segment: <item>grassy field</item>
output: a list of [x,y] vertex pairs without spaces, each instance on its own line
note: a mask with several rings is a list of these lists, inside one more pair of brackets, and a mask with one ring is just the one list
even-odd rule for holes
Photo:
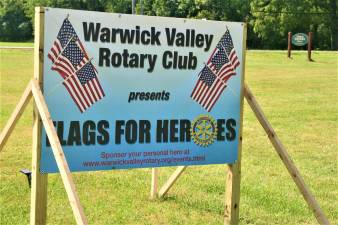
[[[313,63],[306,62],[306,53],[293,53],[293,60],[287,60],[285,52],[249,51],[247,55],[246,80],[280,138],[283,142],[332,224],[338,224],[338,181],[337,177],[338,109],[338,52],[313,52]],[[223,217],[226,169],[224,164],[214,166],[197,166],[188,168],[169,193],[165,200],[149,201],[150,169],[142,169],[101,172],[77,173],[73,174],[79,195],[90,224],[187,224],[191,225],[222,224]],[[244,127],[240,213],[240,224],[268,225],[272,224],[289,225],[300,225],[317,224],[315,219],[267,138],[247,104],[245,102],[244,115]],[[23,168],[31,168],[31,147],[32,103],[30,103],[15,131],[0,155],[0,224],[29,224],[30,192],[26,178],[18,171]],[[1,85],[0,98],[1,104],[0,129],[3,128],[33,72],[33,64],[32,51],[8,50],[0,50],[0,59]],[[76,224],[59,175],[53,174],[48,177],[48,224]],[[161,168],[160,173],[160,184],[162,184],[175,168]]]
[[34,43],[32,42],[0,42],[0,47],[3,46],[8,46],[12,47],[10,46],[21,47],[33,47],[34,45]]

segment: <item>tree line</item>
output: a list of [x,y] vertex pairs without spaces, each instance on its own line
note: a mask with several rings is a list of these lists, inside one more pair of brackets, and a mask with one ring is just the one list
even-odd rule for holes
[[[286,49],[287,45],[287,34],[290,30],[293,33],[303,32],[304,33],[313,32],[314,42],[314,49],[325,50],[338,50],[338,23],[337,0],[138,0],[136,6],[136,12],[143,15],[189,18],[228,21],[244,21],[248,23],[248,49]],[[34,11],[34,6],[40,6],[77,9],[120,13],[124,13],[128,14],[132,13],[132,0],[2,0],[0,3],[0,41],[28,41],[33,39]]]

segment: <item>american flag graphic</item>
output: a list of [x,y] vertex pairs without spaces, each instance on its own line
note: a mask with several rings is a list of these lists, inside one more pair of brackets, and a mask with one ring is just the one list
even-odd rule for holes
[[210,112],[213,107],[219,98],[221,94],[226,87],[226,83],[232,75],[236,75],[235,69],[240,65],[238,58],[235,51],[230,33],[227,27],[226,31],[216,46],[203,69],[199,74],[198,80],[192,92],[191,97],[209,112]]
[[240,63],[235,51],[233,43],[232,38],[228,29],[227,27],[225,33],[222,37],[217,46],[217,48],[218,48],[222,47],[225,51],[228,58],[235,69],[240,65]]
[[48,58],[53,62],[51,70],[57,71],[63,79],[63,83],[71,97],[81,112],[82,113],[90,107],[96,102],[105,96],[104,92],[97,76],[97,71],[91,62],[84,48],[68,18],[66,18],[63,22],[57,37],[51,49],[48,54]]
[[63,50],[59,53],[58,57],[54,58],[53,57],[52,63],[53,61],[52,70],[58,71],[57,72],[64,78],[65,78],[71,74],[75,73],[76,70],[80,68],[88,62],[89,60],[88,56],[85,51],[82,47],[83,46],[79,44],[80,42],[77,38],[73,37],[67,44]]
[[73,38],[77,39],[78,38],[74,28],[68,19],[67,17],[63,22],[63,23],[58,33],[57,38],[54,42],[54,43],[49,53],[48,52],[48,56],[53,63],[58,57],[65,47],[66,47],[70,40],[74,39]]
[[97,76],[97,72],[95,68],[90,61],[88,62],[73,74],[73,75],[66,78],[63,83],[66,88],[74,101],[77,105],[80,111],[82,112],[84,111],[96,102],[105,96],[104,92],[98,80]]
[[205,65],[201,72],[200,72],[198,80],[196,85],[192,92],[191,97],[193,99],[197,102],[205,109],[209,112],[210,112],[212,108],[225,88],[226,86],[225,82],[215,75],[213,71],[206,65]]
[[215,48],[217,49],[214,54],[210,57],[208,61],[208,65],[217,76],[221,79],[225,81],[227,81],[230,77],[231,76],[236,74],[235,72],[235,68],[234,68],[226,54],[224,49],[222,48]]

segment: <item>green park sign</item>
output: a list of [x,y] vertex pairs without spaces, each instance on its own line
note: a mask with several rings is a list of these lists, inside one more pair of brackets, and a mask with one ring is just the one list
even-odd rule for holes
[[296,33],[298,34],[294,34],[292,37],[292,44],[298,46],[303,46],[307,44],[308,42],[308,35],[307,35],[303,33]]

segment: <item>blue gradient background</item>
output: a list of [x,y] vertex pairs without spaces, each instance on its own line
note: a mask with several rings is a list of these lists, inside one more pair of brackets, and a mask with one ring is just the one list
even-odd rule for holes
[[[86,146],[64,146],[63,148],[71,171],[98,170],[112,169],[111,167],[83,167],[82,162],[87,161],[101,161],[100,152],[127,152],[173,150],[179,150],[190,149],[190,156],[206,155],[206,160],[202,162],[186,162],[178,165],[233,163],[237,158],[237,154],[240,119],[240,96],[242,73],[242,58],[243,23],[198,20],[158,17],[153,17],[58,9],[47,8],[45,12],[44,71],[43,90],[53,121],[64,121],[65,125],[64,137],[67,137],[69,121],[76,120],[82,122],[88,120],[98,121],[103,120],[109,121],[110,142],[106,145]],[[226,27],[230,30],[238,58],[240,59],[241,64],[236,70],[237,75],[232,77],[228,82],[228,86],[222,94],[209,114],[216,120],[232,118],[236,120],[236,140],[231,142],[227,141],[220,142],[216,141],[207,147],[199,147],[193,141],[184,143],[156,143],[156,119],[188,119],[192,121],[201,114],[207,114],[207,111],[189,97],[197,81],[197,76],[218,42],[225,31]],[[47,55],[67,14],[79,37],[97,69],[99,79],[106,96],[81,114],[63,85],[61,76],[56,72],[50,69],[52,65]],[[135,29],[136,24],[140,26],[142,30],[149,30],[152,26],[161,32],[160,38],[161,46],[132,45],[117,43],[84,42],[82,22],[100,22],[102,27],[129,29]],[[112,52],[118,52],[122,53],[123,49],[128,49],[129,53],[157,54],[156,66],[152,73],[147,72],[148,62],[143,69],[133,68],[98,67],[99,51],[100,47],[109,48]],[[151,144],[126,144],[123,139],[121,145],[115,145],[115,120],[132,120],[151,120]],[[195,33],[210,34],[214,35],[210,49],[205,53],[204,48],[167,46],[165,27],[176,28],[178,32],[183,32],[187,29],[195,29]],[[191,51],[197,58],[197,68],[193,70],[167,70],[162,67],[162,55],[167,50],[178,51],[180,55],[187,55]],[[51,148],[46,146],[46,134],[43,128],[42,135],[42,141],[41,172],[53,173],[58,171]],[[161,92],[164,90],[171,93],[169,101],[136,101],[128,103],[129,92]],[[113,169],[122,169],[141,166],[134,165],[132,166],[118,166]],[[157,166],[175,166],[179,164],[170,163]]]

